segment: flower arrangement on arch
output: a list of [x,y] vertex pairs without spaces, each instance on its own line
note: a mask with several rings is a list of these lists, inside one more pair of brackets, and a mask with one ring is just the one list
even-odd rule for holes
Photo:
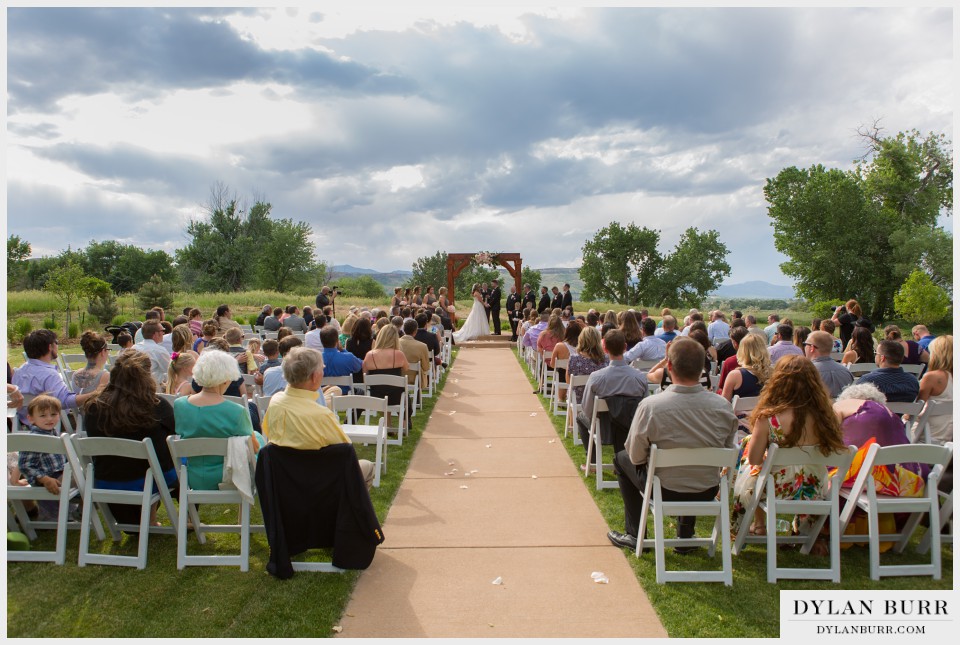
[[498,254],[485,251],[483,251],[476,254],[473,258],[474,264],[482,266],[486,265],[495,266],[498,264]]

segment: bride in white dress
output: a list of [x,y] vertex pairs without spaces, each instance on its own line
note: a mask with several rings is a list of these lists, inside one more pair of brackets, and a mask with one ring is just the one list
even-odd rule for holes
[[470,312],[466,321],[459,331],[453,332],[454,341],[458,343],[465,341],[471,340],[490,333],[490,328],[487,320],[485,307],[482,301],[479,285],[474,283],[472,290],[472,294],[474,301]]

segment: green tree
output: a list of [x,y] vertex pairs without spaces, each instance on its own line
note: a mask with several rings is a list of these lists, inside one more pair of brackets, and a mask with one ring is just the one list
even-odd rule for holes
[[654,281],[639,284],[641,302],[659,308],[667,303],[681,307],[700,307],[703,301],[710,293],[720,286],[732,269],[725,259],[729,252],[726,246],[719,239],[718,231],[713,230],[702,232],[692,227],[686,230],[671,254],[663,258],[663,263]]
[[408,287],[421,286],[421,290],[425,292],[427,286],[433,286],[436,292],[447,285],[447,275],[446,264],[448,256],[446,252],[438,251],[435,255],[416,258],[412,266],[412,276],[403,286]]
[[654,279],[663,260],[657,249],[661,232],[645,227],[641,228],[632,223],[624,227],[618,222],[613,222],[600,230],[582,246],[583,261],[579,273],[584,283],[583,300],[601,300],[625,304],[640,304],[640,290]]
[[109,291],[109,284],[101,280],[87,276],[79,263],[71,259],[63,266],[54,268],[49,271],[43,290],[51,292],[65,313],[65,320],[64,333],[67,334],[72,320],[73,309],[78,306],[81,300],[98,294],[102,294]]
[[905,319],[917,323],[928,325],[938,322],[947,316],[950,310],[950,300],[945,290],[938,286],[923,270],[915,269],[894,296],[895,307],[898,314]]
[[294,222],[289,219],[261,222],[255,219],[252,228],[258,227],[267,232],[266,239],[259,247],[258,278],[263,288],[284,293],[294,283],[308,281],[314,265],[314,255],[315,245],[310,239],[312,232],[311,226],[304,222]]
[[160,276],[154,275],[142,285],[136,295],[136,304],[142,310],[147,310],[158,306],[166,310],[170,309],[173,305],[174,298],[172,289],[169,283],[165,282]]
[[522,297],[522,286],[528,283],[535,292],[538,292],[541,285],[542,275],[540,271],[524,265],[521,270],[521,286],[518,292]]
[[388,297],[383,285],[370,276],[366,275],[361,276],[337,278],[337,285],[346,297],[368,298],[384,300]]
[[868,150],[852,171],[828,170],[819,164],[804,170],[793,167],[782,170],[775,179],[768,179],[764,190],[773,227],[776,248],[789,258],[780,268],[795,279],[797,294],[810,300],[857,299],[874,321],[885,317],[892,311],[894,292],[918,266],[929,272],[940,287],[952,292],[952,236],[935,225],[940,215],[952,213],[952,152],[945,136],[930,134],[923,138],[917,130],[884,138],[876,127],[870,131],[860,130]]
[[115,240],[107,240],[101,241],[91,240],[84,250],[85,260],[84,266],[88,275],[111,283],[114,288],[116,287],[111,280],[111,274],[115,269],[124,251],[126,246]]
[[25,274],[27,261],[32,251],[30,243],[16,235],[9,235],[7,243],[7,265],[8,285],[13,285]]

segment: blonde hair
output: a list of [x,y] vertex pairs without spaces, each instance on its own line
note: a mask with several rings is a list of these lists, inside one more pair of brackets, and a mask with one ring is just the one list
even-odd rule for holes
[[341,333],[348,335],[351,334],[355,324],[357,323],[358,317],[354,313],[350,313],[345,319],[341,326]]
[[585,356],[596,362],[602,362],[604,357],[599,331],[594,326],[587,326],[581,332],[577,344],[577,352],[581,355]]
[[940,370],[948,372],[952,375],[953,351],[953,339],[952,335],[946,335],[935,338],[928,347],[930,356],[928,367],[928,371]]
[[772,369],[769,351],[766,344],[766,339],[758,334],[748,334],[740,343],[736,355],[738,364],[752,373],[761,385],[767,381],[772,373]]
[[179,354],[176,359],[172,359],[168,367],[167,376],[165,387],[166,394],[173,394],[177,391],[178,384],[175,383],[177,374],[189,368],[192,369],[196,362],[196,359],[192,353],[186,352]]
[[375,342],[374,349],[399,349],[399,335],[396,327],[391,324],[386,324],[379,331]]

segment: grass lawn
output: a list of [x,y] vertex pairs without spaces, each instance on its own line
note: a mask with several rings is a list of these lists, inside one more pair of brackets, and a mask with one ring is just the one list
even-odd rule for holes
[[[7,563],[7,636],[17,637],[326,637],[339,621],[360,572],[333,574],[299,572],[291,580],[281,581],[265,573],[269,552],[265,536],[257,533],[251,538],[250,571],[242,574],[237,567],[190,567],[177,571],[175,535],[150,535],[147,569],[140,571],[131,568],[93,565],[77,567],[79,531],[69,531],[66,564],[62,567],[47,563]],[[401,446],[389,446],[388,471],[381,478],[381,487],[371,489],[371,498],[380,521],[384,521],[437,398],[436,393],[412,419],[411,433]],[[208,534],[208,544],[202,547],[191,532],[189,551],[198,554],[222,554],[239,552],[239,536],[228,534]],[[137,536],[125,536],[120,544],[92,539],[92,547],[102,552],[130,555],[136,554]],[[221,515],[236,523],[236,507],[204,505],[200,510],[205,519]],[[41,531],[37,548],[53,549],[53,531]],[[356,446],[359,457],[374,460],[374,446]],[[318,550],[305,559],[330,560],[329,550]],[[251,522],[262,523],[259,508],[255,506]],[[439,382],[442,389],[447,375]]]
[[[773,586],[766,581],[766,546],[750,545],[732,559],[734,587],[730,589],[719,583],[657,583],[653,551],[646,550],[640,559],[624,548],[624,554],[649,598],[670,637],[713,638],[731,637],[776,638],[780,635],[779,590],[826,590],[849,589],[878,590],[952,590],[952,545],[942,546],[942,580],[934,580],[929,577],[887,577],[875,582],[870,579],[868,550],[866,546],[853,545],[841,553],[841,583],[837,585],[826,581],[802,580],[782,580]],[[618,488],[596,490],[595,474],[583,482],[596,502],[610,529],[624,531],[624,514],[622,500]],[[679,556],[668,550],[666,569],[719,569],[719,549],[715,558],[708,558],[705,549],[698,553]],[[549,398],[539,395],[542,404],[571,458],[578,467],[585,462],[585,446],[573,446],[572,435],[564,438],[564,417],[551,415]],[[777,564],[789,567],[819,566],[810,562],[820,560],[825,567],[829,566],[828,557],[802,556],[798,551],[780,551]],[[920,536],[915,536],[902,554],[882,554],[881,560],[883,564],[929,562],[929,553],[922,557],[914,552]],[[713,518],[699,518],[697,528],[697,535],[710,536]],[[676,536],[674,518],[665,518],[667,537]],[[536,380],[522,359],[518,357],[532,387],[536,389]],[[612,447],[605,446],[604,463],[612,462]],[[648,524],[648,538],[653,536],[652,517]],[[607,473],[606,478],[613,480],[613,473]]]

